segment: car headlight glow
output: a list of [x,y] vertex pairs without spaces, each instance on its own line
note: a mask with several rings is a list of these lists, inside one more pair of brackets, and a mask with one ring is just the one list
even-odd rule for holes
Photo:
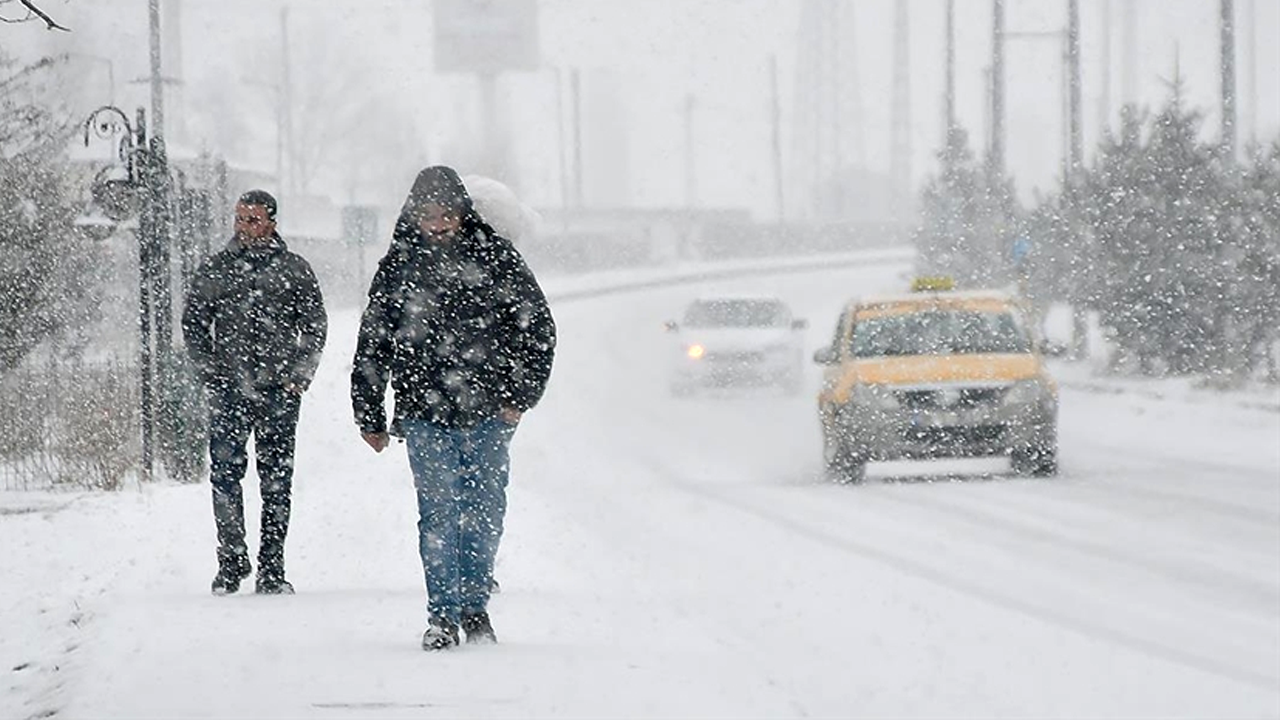
[[705,356],[705,347],[699,344],[691,344],[686,349],[686,354],[690,359],[699,360]]

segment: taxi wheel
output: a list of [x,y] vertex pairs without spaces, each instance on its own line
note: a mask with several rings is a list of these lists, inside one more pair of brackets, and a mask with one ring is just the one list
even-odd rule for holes
[[824,461],[826,472],[829,478],[836,482],[844,484],[861,484],[865,479],[866,461],[852,454],[840,439],[831,437],[828,433],[824,432]]
[[1011,455],[1012,468],[1019,474],[1040,477],[1048,477],[1056,475],[1058,470],[1056,444],[1052,445],[1036,446],[1013,451]]

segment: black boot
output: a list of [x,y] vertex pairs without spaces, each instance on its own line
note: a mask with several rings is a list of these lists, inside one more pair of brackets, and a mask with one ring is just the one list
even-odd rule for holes
[[225,595],[237,592],[241,581],[252,572],[245,540],[242,497],[239,482],[214,484],[212,488],[212,501],[218,541],[217,553],[219,570],[212,583],[212,592],[216,595]]
[[276,595],[293,595],[295,591],[291,583],[286,580],[281,576],[265,576],[260,574],[257,579],[255,585],[255,593],[259,594]]
[[252,569],[247,555],[219,558],[219,570],[212,582],[211,589],[213,594],[219,596],[232,594],[238,591],[241,581],[250,575]]
[[471,644],[493,644],[497,642],[497,638],[491,623],[488,613],[484,611],[473,613],[464,613],[461,617],[461,627],[466,635],[466,643]]
[[435,651],[447,649],[459,645],[459,627],[451,621],[433,616],[429,620],[428,626],[422,637],[422,649],[428,651]]
[[284,544],[287,533],[290,511],[290,495],[287,490],[282,492],[274,491],[263,493],[262,519],[262,530],[258,561],[259,569],[255,591],[259,594],[294,594],[294,587],[285,579],[284,560]]

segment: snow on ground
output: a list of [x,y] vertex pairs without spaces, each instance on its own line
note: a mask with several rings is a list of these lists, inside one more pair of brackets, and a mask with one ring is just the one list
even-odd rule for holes
[[[723,717],[760,716],[991,717],[1275,717],[1280,714],[1280,409],[1276,389],[1258,391],[1250,403],[1208,393],[1150,392],[1175,385],[1108,379],[1100,392],[1080,367],[1062,364],[1061,476],[1050,480],[1012,477],[1004,460],[874,464],[864,487],[833,486],[822,479],[813,395],[819,372],[811,365],[808,391],[795,398],[767,389],[712,392],[690,399],[667,398],[664,366],[672,349],[660,326],[693,294],[763,290],[779,293],[810,321],[809,351],[827,342],[839,304],[852,294],[901,288],[905,263],[732,279],[595,297],[565,280],[554,306],[562,341],[550,392],[516,434],[508,532],[497,563],[503,590],[490,606],[502,644],[428,655],[417,648],[425,613],[412,492],[402,444],[376,456],[362,445],[351,423],[346,384],[357,313],[336,309],[327,355],[304,406],[288,561],[296,597],[208,596],[215,565],[207,487],[150,486],[140,491],[0,505],[32,511],[0,514],[0,673],[0,717]],[[257,492],[247,483],[247,508],[257,508]]]

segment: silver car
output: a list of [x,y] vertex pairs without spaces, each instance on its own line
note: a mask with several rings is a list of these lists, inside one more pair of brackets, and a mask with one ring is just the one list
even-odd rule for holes
[[688,395],[699,388],[750,385],[778,385],[790,394],[799,392],[803,378],[804,358],[803,339],[807,321],[794,317],[786,303],[776,297],[751,296],[747,297],[707,297],[696,299],[687,306],[680,321],[666,322],[667,331],[677,338],[671,359],[670,390],[675,395]]

